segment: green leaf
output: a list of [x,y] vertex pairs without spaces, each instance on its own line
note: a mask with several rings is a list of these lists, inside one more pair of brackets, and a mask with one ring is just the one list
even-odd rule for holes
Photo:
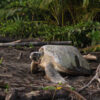
[[57,88],[53,86],[47,86],[42,88],[44,89],[42,90],[55,90]]

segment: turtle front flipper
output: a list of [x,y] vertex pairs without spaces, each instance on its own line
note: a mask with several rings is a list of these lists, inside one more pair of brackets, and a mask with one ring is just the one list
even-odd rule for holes
[[55,70],[53,64],[51,63],[47,63],[49,64],[45,67],[45,71],[47,79],[48,79],[53,82],[56,83],[66,83],[65,79]]
[[38,70],[38,63],[34,61],[32,61],[31,64],[30,68],[31,70],[31,74],[36,73]]

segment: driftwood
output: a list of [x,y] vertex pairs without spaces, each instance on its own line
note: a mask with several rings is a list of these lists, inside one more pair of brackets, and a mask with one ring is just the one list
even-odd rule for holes
[[37,46],[48,45],[46,44],[51,45],[69,45],[73,42],[69,41],[56,41],[42,42],[21,42],[21,40],[19,40],[15,41],[6,43],[0,43],[0,47],[14,46],[31,46],[29,45]]
[[83,55],[84,58],[88,60],[92,60],[96,61],[97,59],[97,57],[93,55],[89,54],[87,55]]
[[100,84],[100,64],[99,64],[96,70],[96,74],[94,76],[89,82],[89,83],[84,86],[80,89],[78,90],[80,91],[84,90],[86,88],[95,80],[97,80]]

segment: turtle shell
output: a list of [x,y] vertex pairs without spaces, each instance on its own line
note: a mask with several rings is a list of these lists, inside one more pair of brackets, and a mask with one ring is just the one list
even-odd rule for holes
[[65,72],[63,71],[67,72],[68,71],[73,73],[84,74],[89,74],[91,69],[90,68],[88,63],[82,56],[76,47],[72,46],[56,45],[44,45],[46,46],[42,46],[39,50],[40,52],[42,51],[44,55],[43,55],[42,59],[43,58],[45,57],[46,59],[46,55],[47,56],[51,58],[45,60],[50,60],[46,62],[50,62],[54,63],[54,66],[55,68],[60,70],[60,69],[64,70],[61,72]]

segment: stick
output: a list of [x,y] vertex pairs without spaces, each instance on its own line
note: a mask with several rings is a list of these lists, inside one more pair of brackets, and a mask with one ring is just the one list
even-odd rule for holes
[[86,98],[85,98],[80,94],[74,90],[72,90],[68,87],[69,88],[65,87],[63,88],[73,94],[79,98],[79,100],[86,100]]
[[[66,84],[63,84],[59,87],[62,87],[62,89],[63,89],[69,92],[69,93],[73,94],[77,97],[80,98],[76,100],[86,100],[86,98],[84,98],[81,94],[74,90],[72,90],[70,85]],[[60,86],[59,85],[54,83],[52,84],[46,84],[46,86],[51,86],[58,87]],[[45,84],[44,83],[44,85],[45,85]]]
[[8,78],[12,77],[12,74],[0,74],[0,77],[8,77]]
[[89,83],[84,86],[80,89],[79,88],[79,92],[80,92],[86,88],[95,80],[97,80],[100,84],[100,77],[99,79],[100,75],[100,63],[97,68],[95,76],[89,81]]
[[28,46],[32,45],[37,46],[48,45],[46,44],[51,45],[70,45],[71,43],[71,41],[57,41],[43,42],[20,42],[21,40],[17,41],[16,43],[16,41],[5,43],[0,43],[1,48],[2,47],[13,46]]

